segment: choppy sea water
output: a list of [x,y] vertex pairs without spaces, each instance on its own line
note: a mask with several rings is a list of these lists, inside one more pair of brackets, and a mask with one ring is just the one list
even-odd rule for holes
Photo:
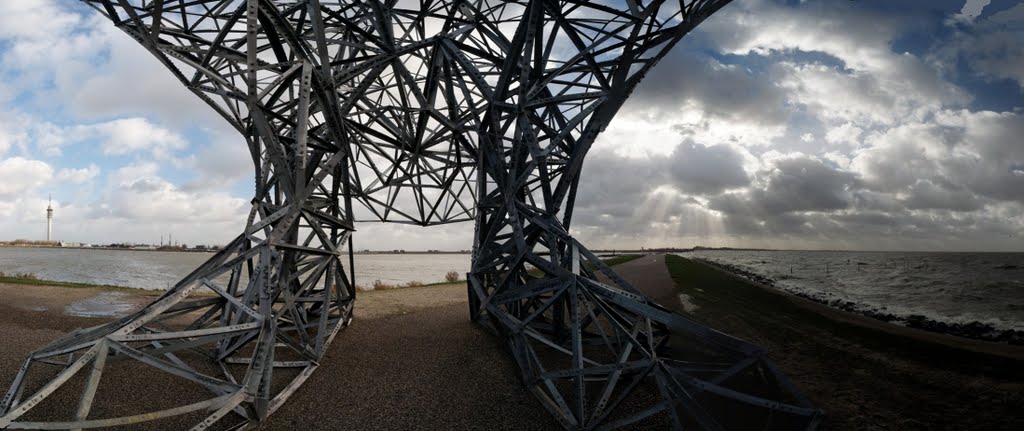
[[[147,251],[9,247],[0,247],[0,271],[7,273],[31,273],[43,279],[59,281],[112,285],[157,290],[169,288],[212,256],[212,253],[192,253]],[[357,285],[370,287],[376,279],[388,284],[404,284],[415,281],[426,283],[443,281],[447,272],[456,271],[463,280],[470,267],[470,256],[466,254],[355,254],[355,276]]]
[[1024,329],[1024,253],[925,253],[881,252],[702,250],[680,254],[685,257],[703,259],[732,267],[747,276],[790,292],[840,308],[915,327],[977,338],[1003,340],[1009,337],[1019,337]]

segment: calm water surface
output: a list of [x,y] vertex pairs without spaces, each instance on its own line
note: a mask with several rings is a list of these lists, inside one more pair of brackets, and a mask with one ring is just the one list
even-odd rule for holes
[[[0,271],[8,273],[32,273],[43,279],[60,281],[115,285],[148,289],[166,289],[188,274],[213,255],[212,253],[192,253],[149,251],[6,247],[0,247]],[[356,284],[362,286],[369,286],[377,279],[389,284],[403,284],[413,281],[428,283],[442,281],[448,271],[457,271],[463,280],[470,267],[470,255],[464,254],[356,254],[355,259]]]

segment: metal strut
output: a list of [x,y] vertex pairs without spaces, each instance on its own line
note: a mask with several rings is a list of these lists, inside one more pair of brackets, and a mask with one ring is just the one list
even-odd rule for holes
[[[467,277],[471,317],[505,340],[525,386],[565,429],[612,429],[636,423],[672,428],[723,429],[758,422],[760,428],[815,428],[821,415],[755,347],[660,307],[612,271],[568,233],[584,156],[641,79],[681,38],[729,0],[618,1],[530,0],[365,1],[289,0],[82,0],[140,43],[245,138],[254,164],[255,194],[244,232],[149,306],[120,320],[71,333],[30,355],[0,403],[0,429],[79,429],[130,425],[148,421],[187,420],[194,429],[239,429],[267,417],[282,405],[316,369],[337,332],[351,322],[355,299],[351,235],[358,220],[430,225],[475,220],[472,268]],[[197,388],[180,399],[158,390],[140,394],[157,407],[137,414],[112,415],[104,403],[118,394],[104,388],[112,372],[143,373],[146,369]],[[65,399],[78,400],[73,414],[62,420],[33,417],[36,407]]]

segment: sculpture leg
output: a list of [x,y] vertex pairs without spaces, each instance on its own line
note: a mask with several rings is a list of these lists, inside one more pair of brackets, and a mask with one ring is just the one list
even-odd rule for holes
[[[306,149],[302,138],[287,146],[281,143],[289,130],[279,131],[254,102],[248,143],[257,158],[256,193],[244,233],[148,306],[131,315],[94,328],[76,331],[32,354],[0,403],[0,428],[71,429],[125,425],[205,412],[193,429],[204,429],[228,416],[239,426],[266,417],[280,406],[315,369],[338,330],[350,323],[356,293],[347,269],[351,262],[351,208],[343,186],[345,153]],[[92,419],[95,404],[114,401],[96,394],[104,389],[104,376],[118,368],[131,368],[140,377],[139,366],[167,378],[151,384],[136,380],[147,392],[132,395],[150,400],[195,400],[189,403],[122,416]],[[49,400],[74,399],[78,403],[74,415],[56,420],[52,409],[45,420],[31,419],[33,410]],[[204,394],[171,392],[177,380],[200,386]],[[300,85],[298,113],[309,109],[308,79]],[[304,130],[306,120],[301,115],[294,130]]]
[[[20,429],[48,426],[64,429],[124,425],[176,416],[203,409],[212,412],[198,424],[207,426],[232,413],[238,423],[263,418],[275,410],[316,368],[322,355],[339,329],[350,323],[354,298],[337,255],[294,252],[288,248],[240,236],[235,240],[156,301],[132,315],[95,328],[77,331],[33,353],[0,404],[0,428]],[[105,373],[110,373],[112,368],[141,365],[163,372],[172,380],[180,379],[200,385],[209,391],[202,401],[154,412],[121,417],[89,419],[94,402],[107,401],[94,397]],[[58,420],[34,421],[20,419],[60,390],[79,390],[67,382],[88,372],[88,379],[74,416]],[[37,372],[47,382],[28,394],[24,389]],[[175,394],[164,386],[151,388],[165,398],[175,399]]]
[[[695,425],[703,429],[735,428],[738,411],[743,417],[740,426],[758,423],[771,429],[815,428],[820,413],[793,387],[756,346],[713,330],[656,304],[609,268],[570,235],[561,222],[546,210],[553,203],[532,199],[527,191],[505,193],[508,177],[482,193],[486,202],[502,202],[479,207],[472,269],[468,279],[471,318],[504,338],[524,384],[566,429],[612,429],[642,421],[664,428],[681,429]],[[490,168],[491,178],[502,173]]]
[[[354,294],[340,257],[351,229],[353,195],[384,221],[394,212],[422,226],[457,221],[470,212],[453,185],[477,162],[476,235],[469,283],[471,315],[506,340],[525,384],[567,429],[612,428],[656,418],[676,429],[692,424],[713,430],[730,424],[732,405],[748,406],[756,413],[813,428],[816,413],[754,347],[658,307],[603,264],[568,233],[574,197],[585,153],[644,75],[690,30],[729,1],[631,2],[476,1],[418,2],[418,9],[406,9],[413,2],[227,1],[221,2],[84,0],[149,50],[187,87],[246,137],[256,170],[256,198],[245,232],[213,259],[138,314],[94,329],[78,331],[31,356],[0,405],[0,427],[80,427],[124,424],[209,410],[197,430],[232,414],[244,421],[266,417],[314,368],[336,330],[349,320]],[[142,415],[90,421],[94,396],[103,389],[104,369],[132,361],[204,387],[210,398]],[[82,377],[77,412],[66,423],[30,424],[27,414],[77,377]],[[399,211],[401,189],[413,189],[415,211]],[[33,387],[33,375],[48,366],[52,374]]]

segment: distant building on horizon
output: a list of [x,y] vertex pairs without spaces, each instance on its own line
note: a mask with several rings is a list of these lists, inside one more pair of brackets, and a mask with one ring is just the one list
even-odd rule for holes
[[53,216],[52,199],[52,195],[48,198],[47,217],[47,232],[46,241],[52,241],[52,220]]

